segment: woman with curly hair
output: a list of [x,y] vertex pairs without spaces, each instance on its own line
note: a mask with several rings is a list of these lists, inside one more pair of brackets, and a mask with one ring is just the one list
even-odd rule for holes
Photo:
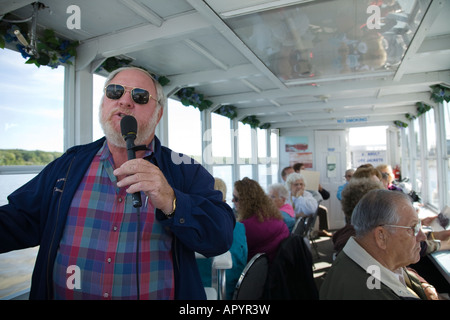
[[336,252],[340,252],[347,242],[350,237],[355,235],[355,231],[353,227],[350,223],[352,214],[355,207],[361,198],[370,191],[376,189],[384,189],[384,186],[382,182],[374,180],[373,177],[354,178],[354,175],[342,191],[342,197],[341,201],[342,209],[344,213],[346,222],[347,222],[346,226],[339,230],[334,234],[332,239],[334,244],[334,248]]
[[238,215],[236,219],[245,225],[248,249],[248,262],[256,253],[266,253],[270,262],[274,258],[279,245],[281,241],[288,237],[290,233],[283,219],[282,215],[271,199],[268,197],[257,181],[245,177],[244,179],[235,182],[233,193],[233,202]]

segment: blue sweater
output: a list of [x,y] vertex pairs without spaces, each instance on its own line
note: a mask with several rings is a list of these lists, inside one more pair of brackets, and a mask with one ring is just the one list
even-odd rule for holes
[[[93,158],[104,142],[105,137],[92,143],[71,148],[58,159],[49,164],[35,177],[8,197],[9,204],[0,207],[0,253],[40,245],[33,273],[30,295],[30,299],[53,299],[53,267],[60,240],[63,234],[67,215],[73,197]],[[206,299],[195,259],[195,251],[209,257],[225,253],[231,247],[235,220],[231,207],[223,202],[221,192],[214,190],[214,179],[203,167],[187,157],[174,152],[160,144],[159,140],[155,137],[155,155],[152,162],[158,166],[174,190],[177,200],[177,207],[173,218],[168,219],[160,210],[156,209],[156,218],[173,232],[174,236],[172,248],[174,265],[175,287],[175,299]]]

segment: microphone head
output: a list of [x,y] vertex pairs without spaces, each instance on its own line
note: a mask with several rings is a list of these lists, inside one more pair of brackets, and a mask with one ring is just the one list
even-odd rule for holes
[[127,115],[122,118],[120,123],[122,136],[123,136],[126,141],[128,139],[126,138],[131,138],[135,139],[137,134],[137,122],[135,118],[133,116]]

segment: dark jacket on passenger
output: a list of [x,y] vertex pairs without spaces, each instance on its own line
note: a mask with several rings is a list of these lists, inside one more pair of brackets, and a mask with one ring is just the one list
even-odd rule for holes
[[314,279],[312,267],[313,263],[311,253],[305,243],[304,238],[296,235],[292,235],[281,242],[274,260],[269,270],[267,281],[265,298],[269,300],[318,300],[319,294]]
[[[0,253],[40,245],[32,278],[30,299],[53,299],[53,268],[60,240],[63,234],[67,216],[73,197],[93,158],[105,141],[105,137],[92,143],[71,148],[58,159],[49,164],[35,177],[8,197],[9,203],[0,208]],[[157,220],[171,230],[174,236],[172,247],[175,283],[175,299],[206,299],[196,263],[194,253],[198,252],[208,257],[218,255],[227,251],[231,247],[235,220],[234,215],[230,207],[222,201],[221,193],[213,189],[214,179],[203,167],[189,158],[173,152],[161,144],[155,136],[154,155],[153,163],[157,164],[174,190],[177,200],[177,206],[174,217],[169,220],[158,208],[155,212]]]

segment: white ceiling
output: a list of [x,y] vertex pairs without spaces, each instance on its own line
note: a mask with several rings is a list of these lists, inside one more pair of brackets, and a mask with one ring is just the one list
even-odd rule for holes
[[[378,70],[343,73],[312,72],[304,76],[285,78],[278,73],[264,53],[281,51],[280,46],[273,46],[265,51],[258,51],[260,43],[275,43],[278,28],[274,23],[287,23],[289,18],[276,21],[272,17],[284,11],[282,6],[295,5],[289,10],[296,31],[301,30],[303,44],[313,30],[331,30],[336,20],[353,14],[351,10],[365,9],[371,1],[355,0],[321,1],[211,0],[42,0],[47,7],[39,11],[38,24],[40,28],[51,28],[63,37],[80,41],[76,65],[78,69],[88,68],[93,72],[106,58],[122,55],[132,59],[134,64],[144,67],[154,73],[168,77],[171,81],[164,89],[170,95],[185,87],[193,87],[213,102],[212,111],[223,105],[232,105],[238,108],[238,119],[255,114],[262,123],[270,123],[272,128],[280,128],[281,134],[300,129],[332,129],[358,125],[344,120],[359,117],[368,121],[364,125],[391,125],[395,119],[407,122],[404,114],[415,113],[415,103],[420,101],[430,104],[430,85],[439,84],[450,85],[450,0],[398,0],[402,12],[410,13],[415,8],[425,8],[423,17],[412,30],[404,35],[408,45],[400,64]],[[32,12],[31,0],[0,0],[0,16],[10,13],[19,18],[29,17]],[[74,3],[81,11],[81,29],[68,30],[66,23],[69,16],[66,9]],[[315,33],[311,43],[314,47],[304,45],[314,53],[314,60],[323,53],[317,43],[325,33]],[[257,19],[270,20],[266,29],[256,29]],[[354,23],[360,23],[361,15],[354,14]],[[316,63],[314,70],[321,70],[323,63]],[[286,42],[280,45],[285,48],[291,44]]]

